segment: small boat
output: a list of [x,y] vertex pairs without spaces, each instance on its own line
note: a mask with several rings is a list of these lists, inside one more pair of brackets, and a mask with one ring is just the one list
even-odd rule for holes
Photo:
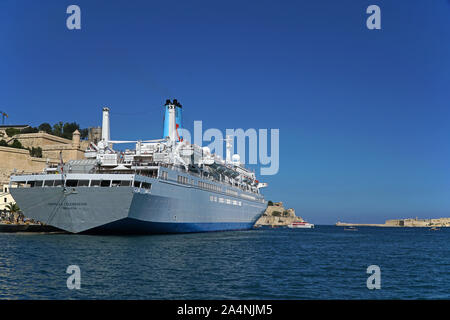
[[430,230],[435,231],[441,230],[439,229],[441,228],[436,227],[431,227]]
[[289,228],[314,228],[314,224],[311,224],[307,222],[293,222],[290,224],[286,226]]
[[357,228],[353,226],[348,226],[350,227],[345,227],[344,230],[347,231],[358,231],[358,229]]

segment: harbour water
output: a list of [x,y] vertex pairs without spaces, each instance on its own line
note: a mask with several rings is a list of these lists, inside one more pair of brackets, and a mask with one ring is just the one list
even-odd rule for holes
[[[103,236],[60,234],[0,234],[0,299],[450,299],[450,228],[432,231],[427,228],[386,228],[362,227],[355,231],[346,231],[341,227],[317,225],[315,229],[264,228],[246,231],[144,236]],[[369,290],[365,284],[369,275],[365,272],[369,265],[378,265],[381,270],[381,290]],[[69,290],[65,284],[70,275],[65,272],[69,265],[79,265],[81,272],[81,290]]]

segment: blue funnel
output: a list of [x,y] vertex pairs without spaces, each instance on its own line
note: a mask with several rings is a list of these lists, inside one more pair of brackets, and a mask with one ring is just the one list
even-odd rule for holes
[[[172,103],[168,98],[164,106],[165,108],[164,119],[163,138],[169,136],[169,110],[168,106],[171,105],[175,105],[175,121],[178,128],[178,132],[180,133],[179,129],[180,130],[182,126],[182,106],[175,98]],[[182,139],[181,135],[179,139]]]

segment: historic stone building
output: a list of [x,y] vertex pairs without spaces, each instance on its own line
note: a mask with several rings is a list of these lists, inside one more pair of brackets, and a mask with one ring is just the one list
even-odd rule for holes
[[6,210],[6,205],[10,203],[14,203],[14,200],[9,192],[9,185],[7,184],[3,184],[5,185],[0,185],[0,213]]
[[18,134],[11,138],[6,142],[10,142],[13,140],[18,140],[25,148],[40,147],[42,150],[42,158],[46,158],[52,160],[59,160],[59,152],[62,151],[63,159],[72,160],[84,158],[84,151],[90,142],[80,140],[80,134],[77,129],[73,134],[72,140],[70,140],[52,135],[44,132],[24,134]]
[[31,157],[28,150],[23,149],[19,149],[7,147],[0,147],[0,184],[5,184],[9,182],[9,177],[13,171],[20,172],[38,172],[43,170],[46,166],[47,160],[43,158],[37,158]]

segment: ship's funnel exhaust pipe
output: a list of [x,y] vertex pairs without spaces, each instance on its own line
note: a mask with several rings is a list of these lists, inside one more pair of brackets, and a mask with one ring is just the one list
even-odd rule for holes
[[173,104],[168,106],[169,116],[169,130],[168,128],[169,134],[169,138],[170,136],[171,141],[176,141],[176,125],[175,104],[174,106]]
[[168,98],[165,103],[164,126],[163,133],[163,137],[169,137],[173,141],[182,141],[183,137],[180,134],[180,130],[182,126],[182,105],[175,98],[172,103]]
[[110,140],[110,122],[109,113],[110,109],[108,107],[104,107],[103,109],[102,128],[102,140],[104,140],[107,144]]

